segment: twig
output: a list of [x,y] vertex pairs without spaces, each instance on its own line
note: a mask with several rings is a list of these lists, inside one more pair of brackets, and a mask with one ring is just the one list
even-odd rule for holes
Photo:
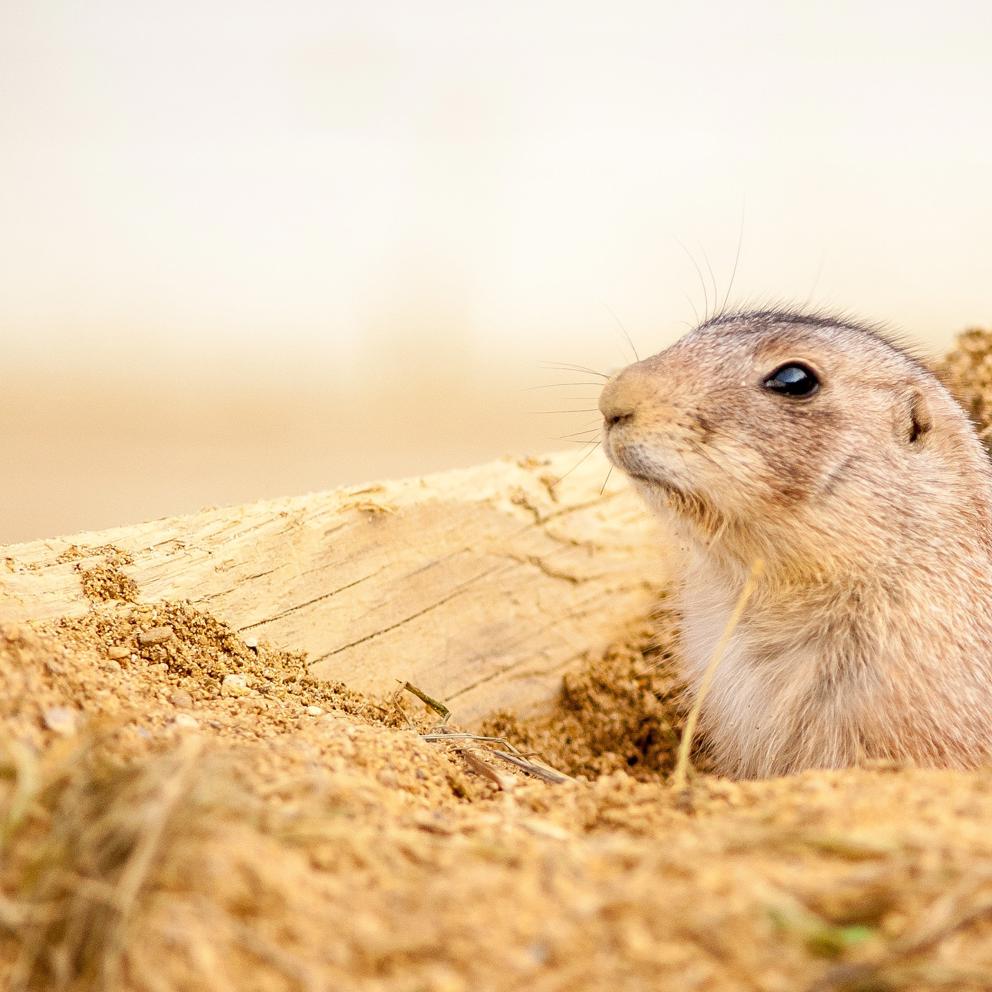
[[[468,741],[490,745],[498,743],[509,750],[503,751],[491,746],[482,748],[483,753],[497,757],[542,780],[552,784],[559,784],[575,780],[569,776],[556,770],[545,764],[536,762],[525,757],[513,744],[504,738],[447,730],[443,727],[434,732],[419,735],[422,740],[434,742],[443,740],[448,741]],[[481,761],[468,747],[456,747],[457,752],[466,756],[472,754]]]
[[445,704],[427,694],[409,682],[406,681],[401,683],[403,688],[417,697],[429,707],[437,712],[442,718],[442,726],[447,722],[451,715],[451,712]]
[[516,754],[490,749],[489,753],[542,780],[554,784],[560,784],[575,780],[571,777],[554,769],[528,760]]
[[480,735],[464,732],[441,730],[441,731],[421,734],[420,738],[425,741],[432,742],[440,740],[465,740],[499,744],[519,755],[520,751],[505,738]]
[[513,776],[502,775],[484,761],[469,748],[457,748],[458,753],[462,756],[474,771],[493,782],[503,791],[510,791],[513,787]]
[[679,747],[676,765],[672,778],[672,784],[678,790],[684,789],[686,785],[691,747],[701,708],[731,637],[739,623],[744,610],[764,569],[763,559],[755,559],[740,595],[705,671],[689,714]]

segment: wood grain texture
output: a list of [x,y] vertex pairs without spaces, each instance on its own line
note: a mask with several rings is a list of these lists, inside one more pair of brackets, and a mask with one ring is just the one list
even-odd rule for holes
[[[562,673],[621,634],[631,621],[646,614],[665,581],[666,568],[656,527],[625,482],[616,478],[602,494],[603,464],[582,465],[555,488],[552,483],[575,462],[575,453],[524,460],[507,460],[431,476],[219,509],[99,532],[0,548],[0,620],[23,621],[78,614],[92,608],[81,583],[82,570],[106,560],[105,545],[130,553],[134,562],[121,570],[137,583],[139,601],[186,599],[241,631],[283,648],[307,651],[315,674],[375,693],[394,690],[397,680],[408,680],[447,702],[460,722],[469,723],[500,707],[531,711],[552,697]],[[74,545],[87,557],[75,562],[64,559]]]

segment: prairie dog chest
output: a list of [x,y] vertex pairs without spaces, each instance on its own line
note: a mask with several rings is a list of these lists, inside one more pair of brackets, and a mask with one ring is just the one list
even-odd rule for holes
[[[714,744],[733,741],[747,749],[776,736],[792,721],[787,718],[809,692],[820,666],[816,648],[803,636],[767,638],[756,631],[754,624],[742,623],[732,635],[720,661],[703,706],[703,721]],[[691,694],[695,695],[724,633],[740,594],[712,564],[698,553],[689,553],[679,598],[682,617],[682,670]]]

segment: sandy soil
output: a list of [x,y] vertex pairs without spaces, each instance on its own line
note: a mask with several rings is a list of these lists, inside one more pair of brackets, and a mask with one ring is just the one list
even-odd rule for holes
[[[905,990],[992,989],[992,769],[969,773],[876,767],[738,784],[706,774],[703,755],[686,791],[668,783],[681,723],[670,651],[672,618],[638,626],[567,682],[552,714],[527,722],[503,713],[485,728],[494,741],[459,738],[457,712],[447,721],[409,692],[378,701],[307,676],[305,659],[244,641],[222,624],[182,603],[139,604],[126,581],[126,561],[108,554],[106,571],[86,576],[95,607],[83,618],[0,629],[0,971],[5,989],[446,992],[498,990]],[[948,367],[958,393],[973,412],[991,377],[989,338],[972,337]],[[537,776],[521,770],[497,752],[538,762]]]

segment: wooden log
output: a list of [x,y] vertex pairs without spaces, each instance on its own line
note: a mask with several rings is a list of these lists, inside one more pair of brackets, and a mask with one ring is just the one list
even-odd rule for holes
[[460,722],[469,724],[497,708],[531,711],[552,697],[563,672],[576,665],[587,651],[601,649],[647,611],[667,578],[661,540],[651,519],[623,480],[614,478],[601,494],[605,465],[588,460],[555,487],[554,482],[575,463],[575,453],[532,459],[504,460],[464,470],[221,509],[54,540],[43,540],[0,548],[0,620],[29,621],[81,613],[93,607],[94,588],[83,580],[102,564],[134,580],[139,601],[186,599],[238,629],[282,648],[307,651],[315,674],[375,694],[394,690],[397,680],[407,680],[447,702]]

